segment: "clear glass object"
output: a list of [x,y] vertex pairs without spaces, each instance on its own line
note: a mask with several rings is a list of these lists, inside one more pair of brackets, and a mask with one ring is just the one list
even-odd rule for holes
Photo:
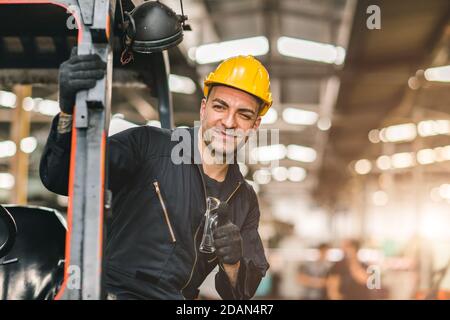
[[205,221],[202,240],[199,249],[200,252],[205,253],[211,253],[215,252],[213,233],[217,225],[218,214],[217,210],[220,204],[220,200],[214,197],[207,197],[207,206],[205,214]]

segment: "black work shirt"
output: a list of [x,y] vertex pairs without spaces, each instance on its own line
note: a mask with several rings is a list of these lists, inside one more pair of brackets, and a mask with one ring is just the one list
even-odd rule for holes
[[[206,175],[202,167],[202,173],[205,183],[206,190],[207,194],[207,196],[214,197],[218,199],[222,202],[227,200],[227,196],[228,196],[227,192],[224,187],[225,185],[225,181],[227,180],[227,176],[223,181],[221,182],[209,177],[210,176]],[[227,175],[228,177],[228,172],[227,170]]]

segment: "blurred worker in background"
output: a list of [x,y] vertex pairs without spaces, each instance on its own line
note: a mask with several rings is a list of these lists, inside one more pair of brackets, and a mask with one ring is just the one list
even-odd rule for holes
[[344,256],[342,260],[338,262],[331,268],[327,282],[327,293],[329,298],[335,300],[362,300],[370,298],[367,283],[368,276],[367,271],[367,266],[358,260],[358,252],[361,244],[356,240],[344,240],[342,243],[342,249]]
[[304,264],[300,266],[297,279],[299,284],[303,287],[301,299],[310,300],[322,300],[327,299],[326,284],[328,273],[331,266],[327,259],[327,254],[329,246],[325,243],[318,246],[319,255],[317,260]]

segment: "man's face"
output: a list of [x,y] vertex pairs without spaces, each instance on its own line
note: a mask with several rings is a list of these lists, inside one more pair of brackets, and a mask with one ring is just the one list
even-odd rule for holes
[[216,154],[226,155],[232,153],[247,142],[248,135],[252,130],[256,130],[259,126],[262,118],[258,115],[259,105],[255,97],[240,90],[225,86],[214,86],[211,91],[207,100],[203,99],[201,104],[200,115],[203,138],[203,142]]

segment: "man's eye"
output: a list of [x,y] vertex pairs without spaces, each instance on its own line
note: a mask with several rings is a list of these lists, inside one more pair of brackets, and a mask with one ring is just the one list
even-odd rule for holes
[[241,118],[245,120],[251,120],[251,116],[250,116],[246,114],[240,114]]
[[218,110],[223,110],[226,108],[224,106],[220,105],[214,105],[214,108]]

